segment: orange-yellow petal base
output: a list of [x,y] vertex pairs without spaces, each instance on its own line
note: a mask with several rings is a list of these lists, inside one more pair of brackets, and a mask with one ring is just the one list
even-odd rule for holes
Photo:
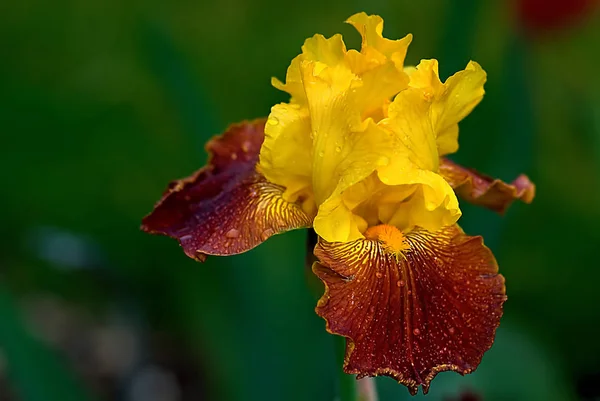
[[299,205],[285,201],[282,197],[284,189],[267,181],[255,168],[260,148],[264,139],[264,119],[231,126],[224,135],[211,139],[205,147],[210,154],[209,163],[190,177],[172,182],[152,212],[143,219],[142,230],[156,234],[162,234],[178,239],[185,252],[189,257],[202,261],[209,255],[230,255],[244,252],[258,245],[275,234],[294,229],[311,226],[311,218],[304,213]]
[[474,170],[463,167],[452,161],[446,158],[440,158],[439,173],[450,185],[455,191],[458,196],[467,201],[474,204],[486,207],[499,213],[504,213],[513,201],[518,199],[528,204],[532,202],[535,196],[535,186],[526,175],[520,174],[512,183],[508,184],[500,180],[489,177]]
[[420,384],[426,394],[433,376],[442,371],[452,370],[462,374],[470,373],[478,366],[484,353],[491,347],[500,319],[505,296],[504,278],[499,274],[495,258],[479,237],[469,237],[457,226],[451,226],[434,233],[418,230],[397,237],[392,245],[386,244],[386,240],[394,236],[387,228],[375,231],[373,237],[346,243],[330,243],[320,239],[314,251],[319,261],[313,265],[313,271],[324,282],[326,289],[316,308],[316,312],[326,320],[328,332],[346,337],[347,343],[344,371],[359,377],[386,375],[407,386],[411,394],[415,395]]

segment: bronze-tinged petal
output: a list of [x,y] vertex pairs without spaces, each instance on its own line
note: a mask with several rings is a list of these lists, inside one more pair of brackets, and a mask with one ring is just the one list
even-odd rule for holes
[[491,178],[472,169],[465,168],[454,162],[446,158],[440,158],[439,172],[455,191],[457,195],[469,202],[478,205],[486,207],[499,213],[504,213],[513,201],[519,199],[528,204],[532,202],[535,196],[535,186],[526,175],[520,174],[512,183],[508,184],[500,180]]
[[499,273],[496,261],[490,250],[484,246],[481,237],[469,237],[457,226],[447,227],[435,233],[417,229],[403,237],[399,230],[389,226],[377,226],[381,228],[397,230],[396,234],[381,236],[366,234],[367,238],[347,243],[330,243],[320,239],[314,251],[320,262],[314,264],[313,271],[324,282],[326,289],[316,308],[316,313],[326,320],[328,332],[348,338],[343,370],[358,377],[386,375],[407,386],[411,394],[415,395],[420,384],[424,393],[428,392],[430,381],[441,371],[452,370],[464,375],[477,367],[484,353],[491,347],[502,313],[502,304],[506,301],[504,279]]
[[264,136],[264,119],[231,126],[225,133],[210,140],[205,147],[210,155],[208,164],[191,176],[171,183],[151,213],[143,219],[141,230],[151,233],[165,235],[178,239],[186,254],[196,260],[203,261],[207,255],[230,255],[244,252],[260,244],[274,234],[298,228],[311,226],[311,220],[297,204],[287,202],[282,198],[283,188],[267,181],[255,168]]

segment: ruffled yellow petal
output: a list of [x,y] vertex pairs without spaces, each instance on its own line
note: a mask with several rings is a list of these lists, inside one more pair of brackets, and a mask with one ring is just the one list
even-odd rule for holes
[[362,237],[350,211],[342,201],[342,193],[348,188],[369,176],[378,167],[388,163],[392,148],[392,137],[370,119],[362,120],[361,111],[358,107],[356,87],[360,87],[361,81],[349,69],[340,66],[329,67],[319,63],[305,61],[301,66],[310,114],[313,140],[312,179],[312,187],[315,199],[319,209],[314,225],[316,232],[331,241],[346,241]]
[[413,184],[403,185],[392,187],[391,191],[397,191],[403,195],[413,190],[412,194],[400,204],[389,204],[382,200],[379,209],[379,217],[381,222],[397,227],[405,231],[410,231],[416,227],[420,227],[430,231],[434,231],[457,222],[461,215],[457,199],[452,189],[440,175],[429,171],[420,171],[415,175]]
[[302,75],[300,72],[300,64],[304,61],[317,61],[329,66],[334,66],[343,62],[346,52],[346,47],[341,35],[337,34],[328,39],[318,34],[305,40],[302,46],[302,53],[294,58],[288,68],[285,80],[285,84],[276,78],[271,78],[271,83],[274,87],[291,95],[292,99],[292,103],[306,104],[306,95],[304,91],[304,86],[302,82]]
[[481,100],[484,94],[483,86],[486,80],[486,73],[477,62],[470,61],[465,70],[457,72],[443,83],[439,80],[438,65],[437,60],[424,60],[414,69],[406,69],[405,71],[410,74],[410,86],[422,90],[424,96],[431,99],[431,119],[437,139],[437,144],[440,156],[458,151],[458,122],[468,115]]
[[302,48],[304,60],[320,62],[332,67],[345,61],[346,48],[341,35],[337,34],[330,38],[326,38],[322,35],[318,34],[306,40]]
[[280,81],[276,78],[272,78],[272,85],[278,89],[287,92],[292,96],[292,103],[305,104],[306,98],[300,70],[300,64],[304,61],[317,61],[325,64],[329,66],[334,66],[343,61],[346,53],[346,48],[341,35],[337,34],[327,39],[323,35],[317,34],[312,37],[307,39],[302,47],[302,53],[293,59],[287,71],[285,84]]
[[403,230],[409,230],[417,226],[430,230],[436,230],[456,222],[461,214],[456,196],[448,183],[437,173],[439,158],[435,134],[430,117],[430,106],[429,99],[423,95],[421,91],[415,88],[409,88],[399,94],[389,108],[389,118],[380,123],[394,133],[395,141],[395,152],[389,165],[378,168],[378,176],[382,183],[390,186],[385,197],[379,199],[379,217],[382,222],[393,225]]
[[304,92],[304,88],[302,84],[299,66],[304,57],[301,53],[292,60],[286,74],[286,82],[285,84],[278,79],[274,77],[271,78],[271,84],[276,88],[282,91],[289,93],[291,97],[290,103],[305,104],[306,102],[306,97]]
[[346,22],[354,26],[362,37],[362,47],[361,52],[365,53],[369,47],[376,50],[386,57],[393,60],[400,69],[402,68],[409,44],[412,40],[412,35],[410,34],[399,40],[391,40],[383,37],[383,29],[384,21],[379,15],[371,15],[361,12],[350,17]]
[[272,107],[270,116],[265,125],[265,137],[260,153],[259,171],[270,181],[285,187],[284,199],[293,202],[311,186],[312,174],[312,165],[310,157],[312,146],[310,119],[308,109],[300,107],[296,104],[281,103]]
[[379,170],[379,176],[383,183],[391,185],[403,184],[405,172],[415,168],[433,171],[437,171],[439,160],[435,134],[430,117],[430,109],[431,105],[418,89],[410,88],[397,95],[395,99],[391,104],[388,111],[389,117],[380,124],[393,132],[395,141],[395,154],[388,166]]
[[383,19],[360,12],[347,20],[362,36],[361,50],[347,50],[340,34],[329,38],[317,34],[304,42],[301,54],[294,59],[288,69],[285,84],[273,79],[273,85],[291,94],[290,104],[277,105],[272,110],[258,168],[271,182],[285,187],[284,199],[291,201],[301,199],[305,212],[315,216],[314,225],[316,232],[328,241],[341,242],[359,239],[367,227],[384,222],[406,231],[418,226],[431,230],[455,223],[461,213],[454,192],[438,172],[440,156],[457,150],[458,123],[481,100],[486,73],[475,63],[469,63],[466,69],[452,76],[444,83],[440,82],[437,60],[424,60],[416,67],[404,68],[404,61],[412,36],[408,35],[398,41],[383,38]]

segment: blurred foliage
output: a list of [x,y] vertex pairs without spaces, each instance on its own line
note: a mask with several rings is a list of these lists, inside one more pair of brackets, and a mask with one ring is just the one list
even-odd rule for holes
[[[459,161],[508,180],[525,171],[539,187],[534,205],[516,205],[503,217],[465,205],[462,225],[470,234],[484,234],[506,277],[509,300],[496,343],[476,373],[465,378],[446,372],[433,382],[430,399],[448,399],[467,389],[481,393],[486,400],[564,400],[600,396],[600,385],[588,386],[589,378],[600,375],[598,257],[594,254],[600,241],[600,80],[596,72],[600,59],[599,13],[585,15],[570,27],[534,35],[516,21],[511,2],[463,0],[458,1],[290,2],[228,0],[220,2],[137,2],[62,0],[51,2],[27,0],[0,5],[0,121],[3,141],[0,158],[4,189],[0,198],[0,397],[29,401],[110,399],[131,400],[334,400],[338,363],[323,321],[313,313],[315,300],[307,289],[304,268],[304,232],[295,232],[277,237],[243,256],[210,259],[203,266],[186,258],[173,240],[141,234],[138,229],[141,217],[149,211],[169,181],[189,174],[205,162],[204,142],[232,122],[267,115],[270,106],[286,97],[268,85],[271,76],[284,77],[286,67],[305,38],[319,31],[327,36],[341,31],[350,45],[358,45],[358,35],[341,22],[358,10],[383,15],[388,38],[414,33],[407,61],[416,64],[420,58],[438,58],[445,77],[474,58],[489,72],[485,99],[462,125]],[[130,333],[140,350],[118,369],[99,374],[91,348],[98,346],[99,333]],[[408,392],[388,378],[378,379],[382,401],[409,399]],[[46,299],[60,305],[54,314],[31,312],[30,299]],[[177,387],[177,391],[142,391],[163,381]],[[51,341],[48,326],[59,332],[60,341]]]

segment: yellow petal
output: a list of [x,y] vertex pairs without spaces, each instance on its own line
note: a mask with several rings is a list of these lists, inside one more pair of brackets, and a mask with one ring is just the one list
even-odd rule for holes
[[432,100],[431,111],[431,118],[437,139],[437,144],[440,156],[458,151],[458,122],[468,115],[481,100],[484,94],[483,86],[486,80],[486,73],[479,65],[471,60],[465,70],[458,72],[449,78],[442,84],[439,77],[437,60],[424,60],[414,69],[406,69],[410,76],[410,86],[422,90],[423,96]]
[[341,35],[339,34],[334,35],[330,38],[325,38],[323,35],[317,34],[312,37],[307,39],[302,47],[304,60],[313,61],[318,61],[329,66],[334,66],[340,63],[344,62],[344,58],[346,53],[346,48]]
[[383,37],[383,19],[377,15],[371,15],[361,12],[350,17],[346,22],[354,26],[362,37],[362,53],[367,47],[372,47],[385,56],[393,60],[401,70],[405,58],[408,47],[412,39],[412,35],[408,35],[401,39],[397,40],[391,40]]
[[428,90],[430,96],[440,95],[443,90],[443,84],[440,82],[438,69],[439,69],[438,61],[434,59],[422,60],[417,67],[409,67],[405,68],[405,72],[410,76],[410,86],[413,87]]
[[437,171],[439,160],[435,135],[430,117],[430,104],[418,89],[410,88],[397,95],[394,101],[390,104],[388,112],[389,117],[380,124],[393,132],[396,144],[395,149],[396,153],[387,167],[379,170],[379,176],[384,183],[390,185],[402,184],[402,170],[417,168],[433,171]]
[[287,71],[285,84],[280,81],[276,78],[272,78],[272,85],[277,89],[288,92],[291,96],[294,103],[303,104],[306,102],[306,98],[300,70],[300,65],[304,60],[313,61],[318,61],[330,66],[334,66],[339,63],[344,62],[344,57],[346,53],[346,48],[341,35],[337,34],[327,39],[323,35],[317,34],[312,37],[307,39],[302,46],[302,53],[293,59]]
[[378,176],[382,183],[390,186],[378,201],[380,220],[404,230],[409,230],[416,226],[432,230],[436,230],[446,225],[455,223],[461,215],[456,197],[452,189],[441,176],[437,174],[439,159],[435,135],[430,118],[430,103],[418,88],[409,88],[399,94],[389,108],[389,118],[380,123],[394,133],[395,143],[395,152],[389,165],[378,168]]
[[366,229],[366,225],[360,224],[363,220],[354,215],[342,201],[340,197],[334,197],[320,206],[316,217],[313,223],[313,227],[316,233],[323,238],[331,238],[333,242],[341,242],[352,241],[363,237],[361,230]]
[[356,97],[355,88],[361,85],[361,81],[346,67],[328,67],[320,63],[304,61],[301,66],[310,114],[313,140],[312,185],[316,203],[320,205],[315,225],[317,233],[331,241],[346,241],[361,234],[351,220],[351,213],[342,201],[342,193],[348,188],[369,176],[378,167],[389,162],[392,150],[392,137],[370,119],[363,121]]
[[[391,98],[408,87],[409,78],[403,71],[396,68],[393,62],[388,62],[375,68],[365,72],[362,76],[363,85],[357,89],[356,97],[358,101],[358,106],[366,117],[372,115],[376,110],[381,111]],[[380,117],[383,117],[383,113],[380,113]]]
[[486,74],[479,64],[471,61],[467,66],[465,70],[458,72],[446,80],[444,84],[445,90],[441,97],[435,101],[432,107],[432,118],[437,135],[440,154],[443,155],[454,152],[458,149],[458,122],[465,118],[482,99],[484,94],[483,86],[486,81]]
[[380,218],[382,222],[395,226],[406,231],[418,227],[433,231],[455,223],[461,216],[457,198],[452,189],[440,175],[429,171],[419,171],[419,173],[413,176],[412,185],[399,185],[396,190],[406,194],[413,187],[414,193],[390,214],[384,215],[385,209],[385,202],[380,209]]
[[310,158],[305,152],[310,152],[312,145],[312,141],[310,137],[310,120],[307,108],[301,108],[297,105],[284,103],[273,106],[265,127],[265,138],[260,153],[259,170],[269,181],[285,187],[284,198],[294,203],[299,195],[308,192],[311,185],[312,165]]
[[304,57],[301,53],[292,60],[287,70],[286,79],[285,84],[273,76],[270,83],[276,88],[282,91],[289,93],[291,97],[291,101],[300,104],[306,103],[306,98],[301,78],[299,66]]
[[303,80],[307,96],[310,113],[313,141],[313,188],[317,203],[321,205],[339,185],[342,190],[369,175],[379,164],[384,156],[389,156],[391,138],[370,120],[363,121],[357,105],[354,89],[362,83],[348,68],[339,67],[332,68],[319,63],[305,61],[302,66]]

